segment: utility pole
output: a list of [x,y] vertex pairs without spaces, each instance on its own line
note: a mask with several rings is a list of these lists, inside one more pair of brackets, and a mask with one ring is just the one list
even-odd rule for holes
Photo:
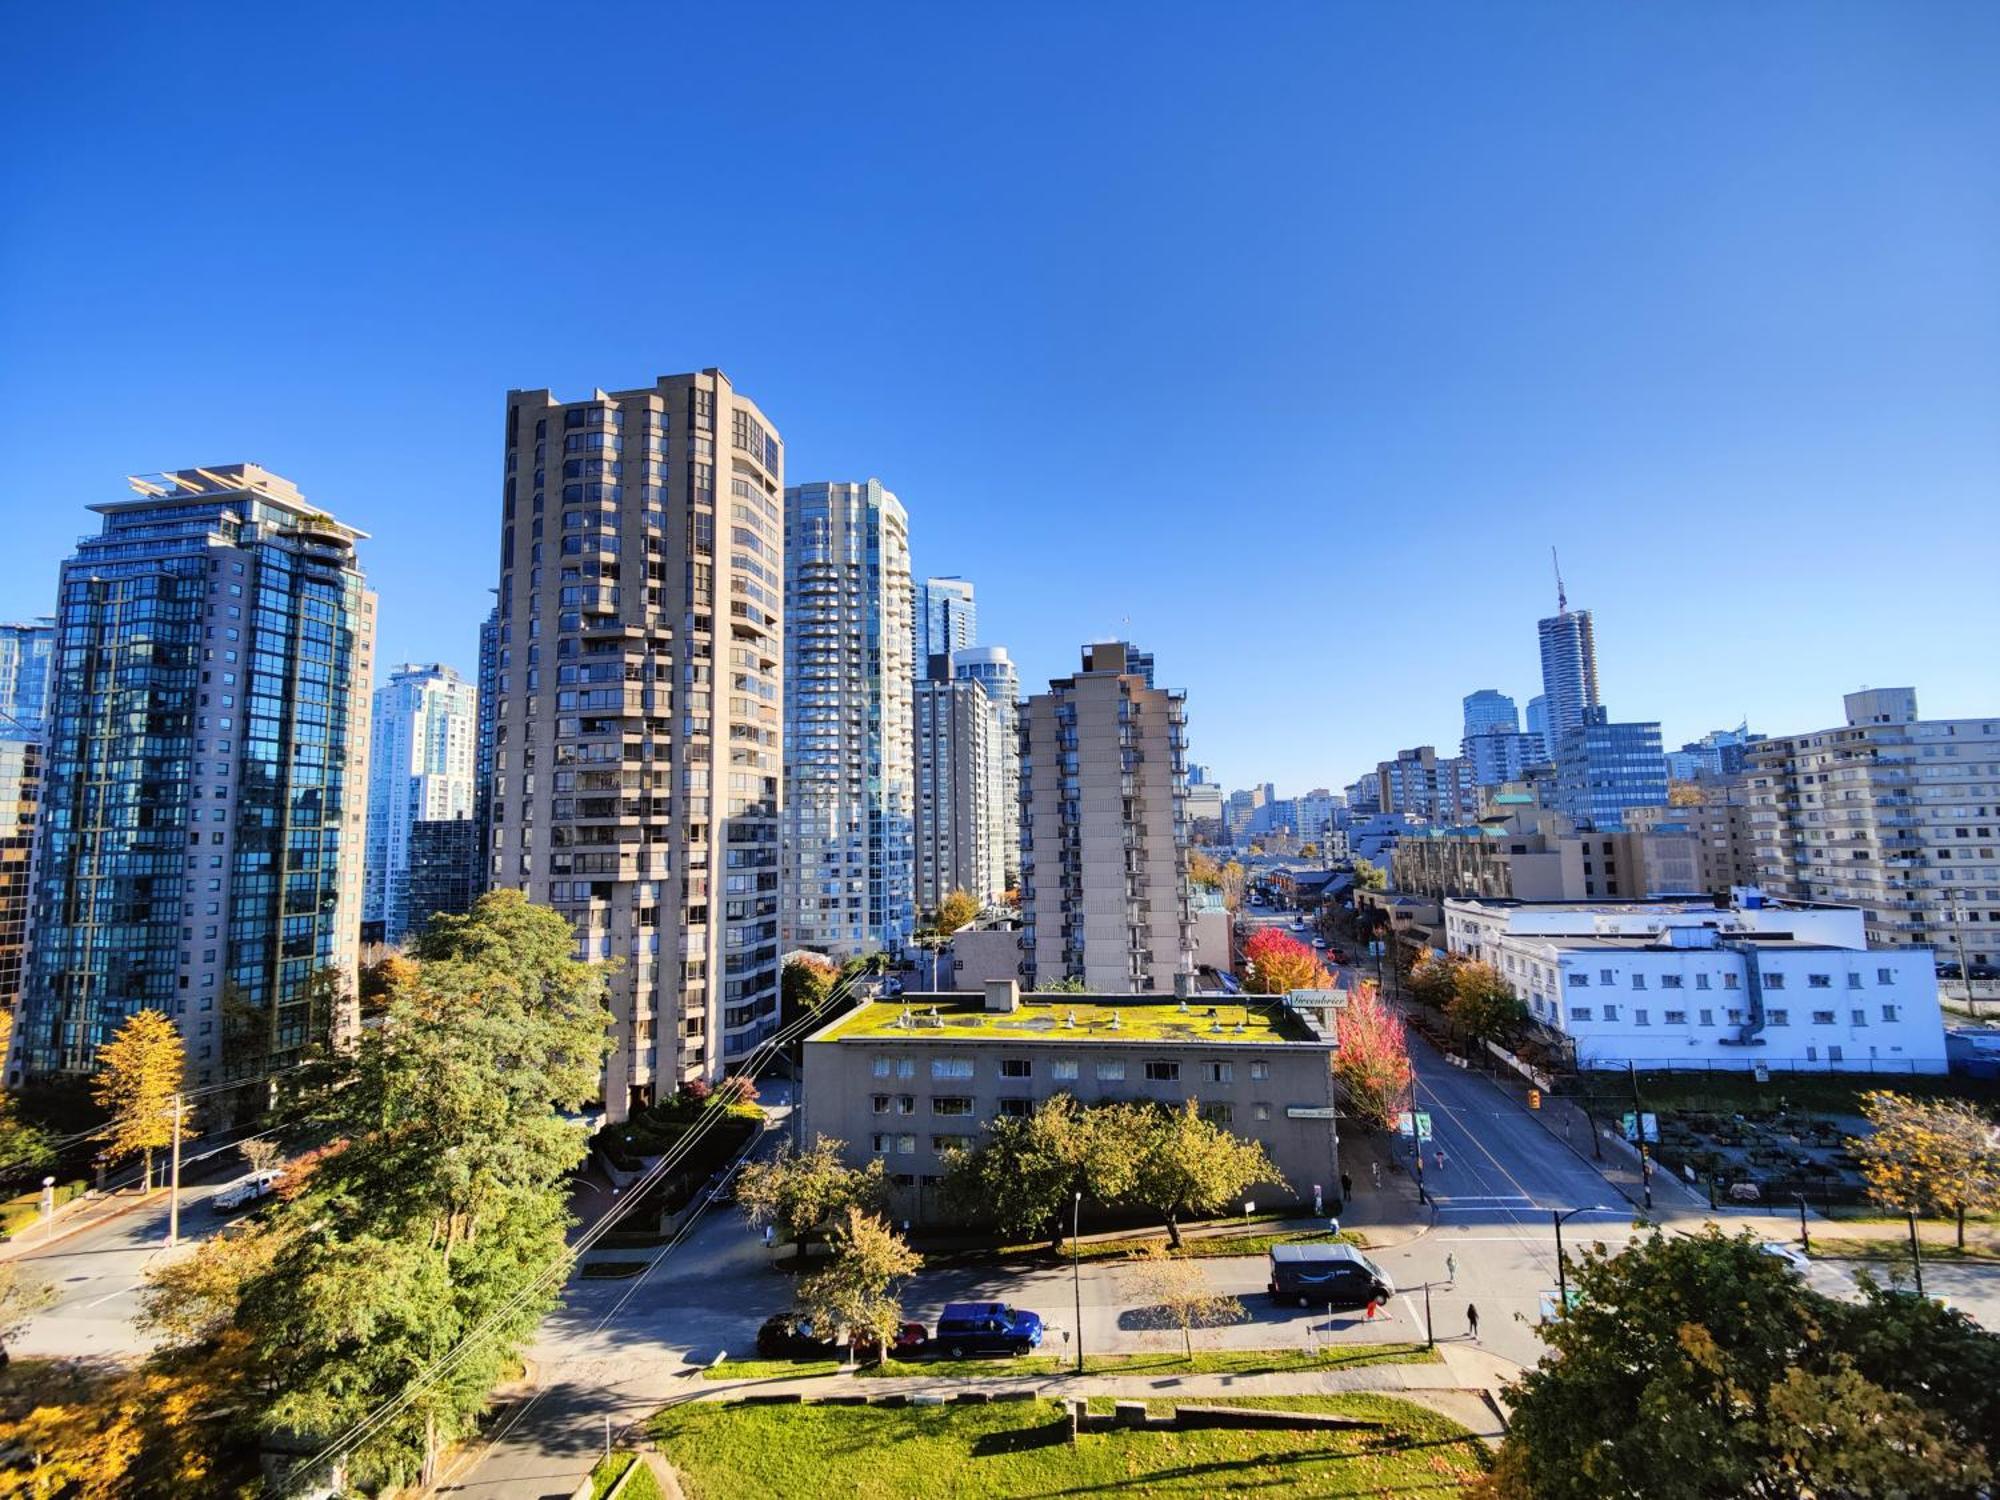
[[173,1114],[171,1152],[171,1174],[169,1192],[169,1223],[167,1241],[168,1247],[177,1246],[178,1239],[180,1167],[181,1162],[182,1118],[183,1110],[182,1095],[177,1092],[172,1103]]
[[1907,1214],[1913,1262],[1916,1295],[1920,1298],[1924,1297],[1922,1270],[1922,1261],[1916,1213],[1912,1211]]
[[1073,1196],[1072,1250],[1073,1282],[1075,1301],[1076,1374],[1081,1375],[1084,1370],[1084,1358],[1081,1322],[1079,1230],[1081,1193],[1079,1189]]
[[1644,1206],[1649,1212],[1653,1207],[1650,1158],[1645,1137],[1644,1116],[1637,1079],[1635,1062],[1628,1058],[1628,1075],[1631,1084],[1634,1106],[1634,1123],[1641,1164]]
[[1963,986],[1969,1016],[1976,1017],[1977,1011],[1973,991],[1973,980],[1965,946],[1963,892],[1957,889],[1946,892],[1952,903],[1953,928],[1959,960],[1960,979]]

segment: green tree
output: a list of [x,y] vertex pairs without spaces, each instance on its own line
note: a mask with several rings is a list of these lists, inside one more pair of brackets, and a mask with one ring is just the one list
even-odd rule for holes
[[876,1214],[886,1202],[885,1164],[878,1158],[863,1169],[850,1168],[840,1159],[845,1143],[822,1135],[807,1150],[799,1151],[786,1141],[770,1160],[746,1164],[738,1178],[737,1200],[752,1225],[774,1225],[795,1247],[795,1260],[804,1262],[809,1238],[823,1231],[850,1207]]
[[1129,1192],[1133,1178],[1133,1159],[1122,1129],[1127,1116],[1104,1109],[1085,1109],[1066,1093],[1045,1099],[1028,1118],[999,1117],[987,1122],[977,1147],[949,1154],[942,1189],[944,1205],[966,1219],[992,1223],[1005,1235],[1023,1238],[1047,1235],[1056,1248],[1061,1244],[1077,1192],[1098,1203],[1116,1202]]
[[[1508,1041],[1522,1034],[1529,1022],[1529,1010],[1491,964],[1478,961],[1458,963],[1453,974],[1453,994],[1445,1008],[1448,1020],[1477,1043]],[[1413,987],[1420,981],[1413,973]]]
[[1087,987],[1082,978],[1071,976],[1045,978],[1036,985],[1035,993],[1070,993],[1079,994],[1087,992]]
[[355,1451],[349,1469],[358,1484],[402,1483],[427,1474],[440,1444],[466,1434],[555,1296],[567,1258],[565,1178],[587,1151],[583,1125],[564,1117],[597,1095],[608,1020],[602,970],[573,959],[574,933],[566,918],[504,889],[483,896],[468,915],[436,917],[411,949],[418,969],[390,992],[380,1025],[367,1030],[316,1103],[338,1146],[292,1168],[296,1177],[270,1218],[270,1239],[239,1250],[223,1239],[204,1246],[200,1273],[160,1274],[146,1316],[187,1354],[241,1340],[241,1424],[251,1432],[319,1440],[343,1431],[479,1329],[443,1375]]
[[[1577,1305],[1543,1331],[1551,1353],[1509,1390],[1514,1420],[1484,1494],[1509,1500],[1597,1500],[1606,1495],[1698,1500],[1722,1496],[1768,1497],[1905,1496],[1925,1500],[1974,1494],[1990,1478],[1989,1428],[1973,1424],[1995,1401],[1990,1384],[1979,1397],[1941,1405],[1923,1383],[1932,1368],[1905,1373],[1888,1356],[1908,1328],[1886,1298],[1847,1308],[1807,1288],[1748,1233],[1731,1239],[1712,1226],[1702,1235],[1656,1233],[1615,1255],[1595,1248],[1575,1258],[1570,1278]],[[1994,1338],[1952,1314],[1960,1328],[1940,1333],[1954,1352],[1977,1340],[1971,1369],[1990,1372]]]
[[1438,1010],[1444,1010],[1456,996],[1458,972],[1461,961],[1455,955],[1431,953],[1422,958],[1414,967],[1410,976],[1410,990],[1414,1000]]
[[1209,1327],[1240,1320],[1245,1310],[1239,1298],[1214,1290],[1199,1262],[1177,1254],[1154,1241],[1129,1258],[1136,1292],[1182,1332],[1186,1359],[1192,1362],[1192,1328]]
[[1223,883],[1222,867],[1214,858],[1196,850],[1189,855],[1188,876],[1192,885],[1214,890],[1221,890]]
[[788,1025],[826,1002],[839,978],[840,971],[831,961],[816,954],[794,953],[786,959],[781,972],[781,1010],[783,1022]]
[[1963,1251],[1966,1216],[2000,1209],[2000,1129],[1978,1106],[1958,1100],[1917,1098],[1888,1091],[1872,1091],[1862,1096],[1862,1111],[1872,1128],[1868,1134],[1850,1140],[1850,1148],[1859,1159],[1872,1198],[1898,1212],[1947,1215],[1955,1218],[1958,1247]]
[[[173,1138],[175,1101],[185,1086],[184,1046],[177,1028],[162,1012],[148,1009],[133,1013],[98,1052],[98,1069],[91,1082],[93,1098],[109,1115],[107,1151],[114,1158],[143,1155],[146,1185],[151,1186],[153,1151],[169,1146]],[[189,1134],[182,1105],[184,1136]]]
[[833,1254],[826,1268],[800,1280],[796,1308],[817,1334],[862,1349],[873,1347],[878,1361],[885,1357],[903,1318],[895,1289],[921,1266],[921,1257],[880,1218],[850,1204],[828,1234]]
[[1383,868],[1364,857],[1356,855],[1352,860],[1353,882],[1356,891],[1380,891],[1387,889],[1387,874]]
[[1128,1130],[1133,1152],[1133,1181],[1124,1196],[1126,1201],[1148,1208],[1164,1220],[1173,1249],[1181,1248],[1180,1218],[1215,1212],[1233,1203],[1247,1186],[1266,1183],[1282,1189],[1288,1186],[1259,1143],[1239,1138],[1218,1124],[1202,1118],[1193,1099],[1177,1110],[1142,1106],[1114,1106],[1126,1114],[1105,1121],[1107,1128]]

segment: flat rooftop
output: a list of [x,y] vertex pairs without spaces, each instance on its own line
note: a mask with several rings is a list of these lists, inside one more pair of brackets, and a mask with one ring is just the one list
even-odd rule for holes
[[988,1010],[982,993],[911,994],[862,1004],[808,1039],[820,1042],[900,1041],[905,1042],[981,1041],[1060,1044],[1162,1042],[1207,1046],[1252,1046],[1285,1043],[1317,1044],[1310,1029],[1281,1003],[1256,997],[1243,1001],[1204,996],[1181,1002],[1171,996],[1048,994],[1022,994],[1017,1010]]

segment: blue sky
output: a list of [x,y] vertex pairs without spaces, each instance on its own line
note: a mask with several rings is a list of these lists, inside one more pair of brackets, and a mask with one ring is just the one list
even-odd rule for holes
[[2000,191],[2000,10],[1988,5],[1618,5],[1565,6],[136,6],[46,7],[14,34],[0,171],[0,615],[47,610],[59,560],[132,471],[253,459],[374,535],[365,558],[382,597],[381,661],[442,658],[469,670],[493,564],[504,391],[545,385],[565,397],[719,364],[780,426],[792,479],[881,477],[909,506],[918,568],[977,580],[984,636],[1010,646],[1029,684],[1072,669],[1082,640],[1130,633],[1189,696],[1193,750],[1229,783],[1339,784],[1404,744],[1455,744],[1464,691],[1536,691],[1534,620],[1553,606],[1547,547],[1560,541],[1572,601],[1596,610],[1604,690],[1616,716],[1662,718],[1670,744],[1744,717],[1771,731],[1824,726],[1853,686],[1914,683],[1927,714],[2000,712]]

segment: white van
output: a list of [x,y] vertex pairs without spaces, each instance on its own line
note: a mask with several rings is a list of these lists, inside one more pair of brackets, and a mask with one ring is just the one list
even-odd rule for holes
[[275,1168],[253,1173],[227,1184],[216,1193],[211,1201],[214,1210],[220,1213],[232,1212],[259,1201],[273,1194],[284,1179],[283,1169]]

